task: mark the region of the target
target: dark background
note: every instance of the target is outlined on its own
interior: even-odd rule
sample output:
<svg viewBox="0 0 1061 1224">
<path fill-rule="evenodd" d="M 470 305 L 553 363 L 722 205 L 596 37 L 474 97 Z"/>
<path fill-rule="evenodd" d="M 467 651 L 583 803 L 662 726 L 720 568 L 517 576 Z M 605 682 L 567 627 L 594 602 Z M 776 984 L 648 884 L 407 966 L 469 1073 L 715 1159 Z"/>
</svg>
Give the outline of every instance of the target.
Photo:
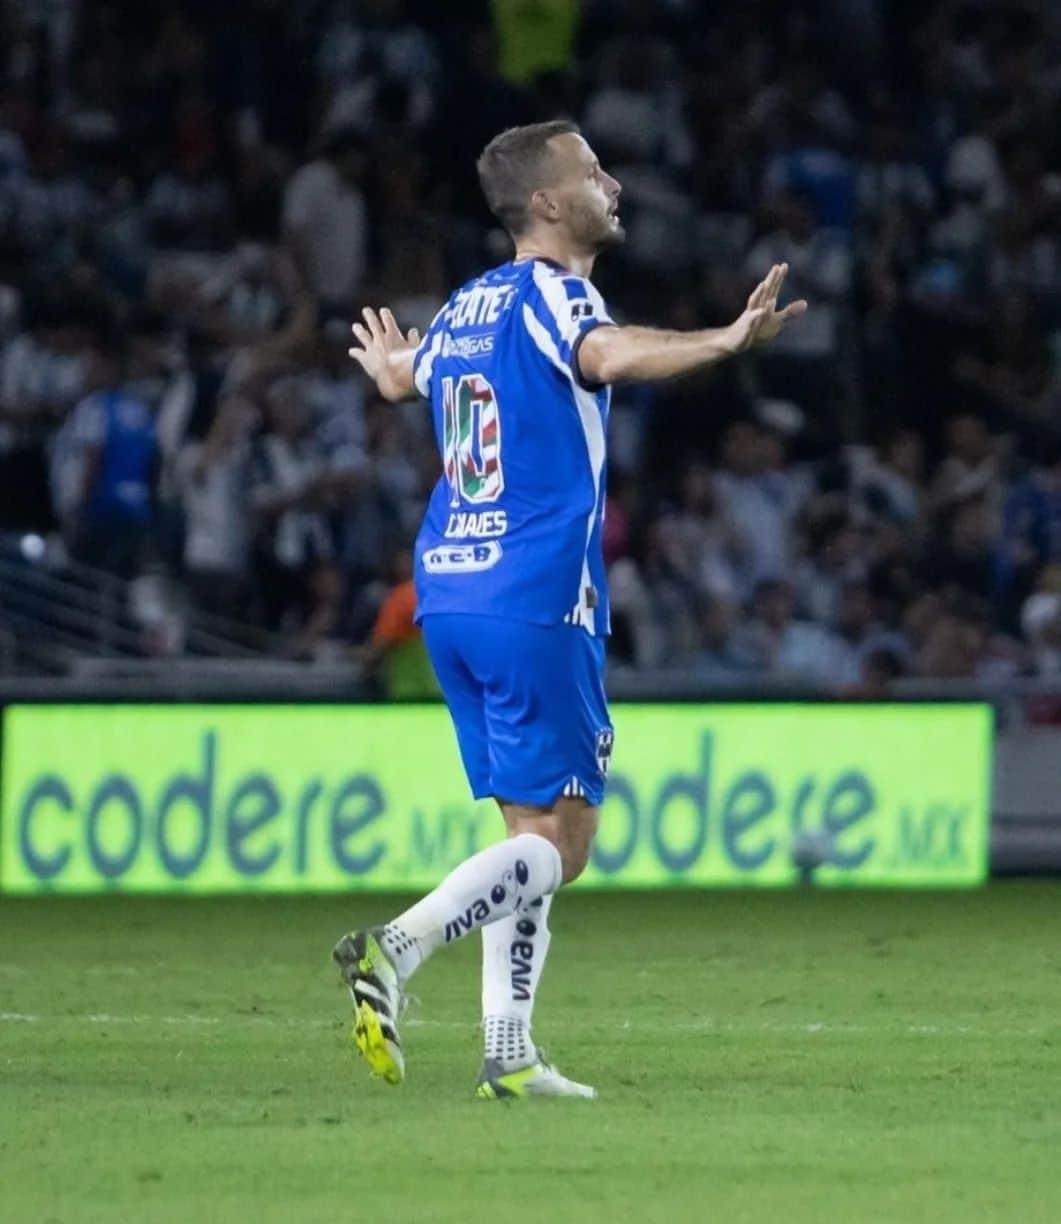
<svg viewBox="0 0 1061 1224">
<path fill-rule="evenodd" d="M 204 612 L 271 630 L 268 650 L 304 659 L 363 657 L 385 600 L 408 578 L 408 548 L 438 465 L 424 405 L 382 406 L 345 355 L 349 322 L 361 304 L 390 303 L 404 325 L 425 325 L 454 286 L 509 253 L 480 199 L 473 162 L 485 141 L 508 124 L 573 115 L 623 188 L 627 246 L 602 258 L 595 278 L 618 319 L 684 328 L 728 323 L 772 260 L 789 260 L 789 292 L 810 299 L 811 314 L 772 349 L 683 382 L 615 393 L 606 544 L 614 602 L 613 660 L 721 679 L 797 678 L 842 693 L 880 693 L 899 675 L 993 680 L 1061 670 L 1061 243 L 1061 12 L 1049 3 L 825 1 L 804 4 L 533 0 L 431 4 L 392 0 L 137 4 L 22 1 L 0 8 L 0 528 L 20 563 L 43 543 L 48 561 L 130 579 L 144 654 L 180 653 L 185 638 L 156 628 Z"/>
</svg>

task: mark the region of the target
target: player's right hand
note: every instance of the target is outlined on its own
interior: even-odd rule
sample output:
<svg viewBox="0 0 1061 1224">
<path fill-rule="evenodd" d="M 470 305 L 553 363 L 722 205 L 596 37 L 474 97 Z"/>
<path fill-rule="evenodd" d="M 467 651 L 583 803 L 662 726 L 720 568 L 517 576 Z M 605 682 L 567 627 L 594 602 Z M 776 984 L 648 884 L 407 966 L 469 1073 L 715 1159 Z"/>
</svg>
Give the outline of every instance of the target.
<svg viewBox="0 0 1061 1224">
<path fill-rule="evenodd" d="M 404 335 L 390 310 L 383 307 L 379 313 L 366 306 L 362 311 L 363 323 L 353 322 L 352 331 L 358 344 L 348 350 L 349 354 L 376 384 L 381 394 L 392 400 L 403 398 L 408 392 L 410 357 L 420 343 L 419 331 L 413 327 Z"/>
</svg>

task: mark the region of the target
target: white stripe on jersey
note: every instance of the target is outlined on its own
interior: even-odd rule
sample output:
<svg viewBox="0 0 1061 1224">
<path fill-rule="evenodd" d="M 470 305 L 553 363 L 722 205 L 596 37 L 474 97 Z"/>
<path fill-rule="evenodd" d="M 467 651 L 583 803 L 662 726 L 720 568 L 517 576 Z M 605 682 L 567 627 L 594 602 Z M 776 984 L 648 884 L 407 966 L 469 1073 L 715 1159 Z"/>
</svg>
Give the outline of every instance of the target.
<svg viewBox="0 0 1061 1224">
<path fill-rule="evenodd" d="M 585 291 L 585 299 L 592 308 L 592 320 L 602 324 L 613 325 L 602 296 L 587 279 L 572 274 L 566 277 L 558 275 L 546 265 L 536 260 L 533 269 L 533 279 L 544 301 L 565 344 L 573 348 L 583 331 L 581 316 L 577 319 L 572 310 L 573 303 L 564 284 L 579 281 Z"/>
<path fill-rule="evenodd" d="M 448 301 L 436 314 L 424 337 L 419 348 L 414 356 L 413 373 L 415 387 L 422 397 L 430 399 L 431 393 L 430 381 L 435 359 L 441 351 L 444 334 L 441 330 L 435 333 L 429 346 L 425 349 L 424 345 L 433 328 L 448 307 Z"/>
<path fill-rule="evenodd" d="M 529 334 L 539 349 L 567 379 L 572 390 L 586 442 L 594 492 L 593 504 L 589 515 L 578 598 L 573 613 L 573 622 L 586 628 L 591 635 L 595 635 L 594 618 L 587 597 L 592 586 L 588 563 L 588 554 L 597 511 L 605 452 L 605 437 L 600 412 L 592 393 L 579 386 L 569 365 L 562 360 L 552 337 L 528 304 L 523 305 L 523 320 Z"/>
</svg>

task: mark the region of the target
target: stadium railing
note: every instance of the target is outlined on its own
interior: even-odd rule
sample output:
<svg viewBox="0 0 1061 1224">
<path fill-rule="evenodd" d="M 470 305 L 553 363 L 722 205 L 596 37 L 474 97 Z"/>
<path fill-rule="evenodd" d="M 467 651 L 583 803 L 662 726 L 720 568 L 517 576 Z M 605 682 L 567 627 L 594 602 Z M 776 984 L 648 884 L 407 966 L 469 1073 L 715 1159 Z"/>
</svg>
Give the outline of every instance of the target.
<svg viewBox="0 0 1061 1224">
<path fill-rule="evenodd" d="M 149 652 L 179 650 L 193 658 L 256 659 L 277 651 L 277 640 L 259 629 L 196 610 L 162 575 L 152 575 L 130 582 L 77 561 L 64 554 L 49 554 L 38 536 L 0 539 L 0 676 L 13 674 L 72 676 L 83 670 L 87 660 L 142 660 Z"/>
</svg>

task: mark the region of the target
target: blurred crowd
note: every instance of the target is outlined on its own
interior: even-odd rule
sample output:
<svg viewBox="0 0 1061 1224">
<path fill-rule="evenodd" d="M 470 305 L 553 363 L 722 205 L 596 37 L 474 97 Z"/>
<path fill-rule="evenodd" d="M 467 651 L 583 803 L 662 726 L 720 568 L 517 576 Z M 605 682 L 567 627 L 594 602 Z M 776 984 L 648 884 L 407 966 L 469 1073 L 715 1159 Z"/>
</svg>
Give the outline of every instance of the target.
<svg viewBox="0 0 1061 1224">
<path fill-rule="evenodd" d="M 728 323 L 771 262 L 789 262 L 788 294 L 808 298 L 812 311 L 769 349 L 680 383 L 615 391 L 605 540 L 613 595 L 612 659 L 638 667 L 679 667 L 708 681 L 796 680 L 847 694 L 882 692 L 896 676 L 996 678 L 1061 674 L 1061 8 L 1044 0 L 768 0 L 707 4 L 689 0 L 202 0 L 8 0 L 0 6 L 0 531 L 39 533 L 76 562 L 129 579 L 164 572 L 188 609 L 269 629 L 277 651 L 307 659 L 358 653 L 372 665 L 408 637 L 410 544 L 439 464 L 425 406 L 381 404 L 346 354 L 350 320 L 361 304 L 390 304 L 403 325 L 424 327 L 454 286 L 509 253 L 478 192 L 474 157 L 495 132 L 523 121 L 572 115 L 622 186 L 627 245 L 601 259 L 595 278 L 618 320 L 687 328 Z"/>
</svg>

